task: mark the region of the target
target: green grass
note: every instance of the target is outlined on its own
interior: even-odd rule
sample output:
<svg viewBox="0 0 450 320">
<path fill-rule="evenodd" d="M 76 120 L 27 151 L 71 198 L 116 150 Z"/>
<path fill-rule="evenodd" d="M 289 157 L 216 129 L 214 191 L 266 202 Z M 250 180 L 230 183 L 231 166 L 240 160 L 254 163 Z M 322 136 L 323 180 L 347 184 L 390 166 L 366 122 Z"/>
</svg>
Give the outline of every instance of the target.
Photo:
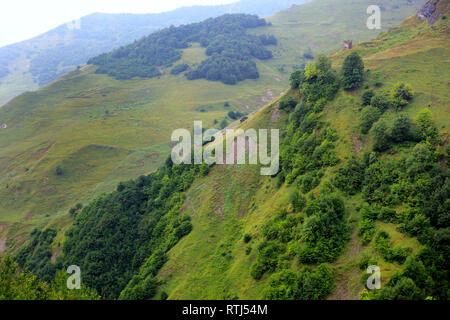
<svg viewBox="0 0 450 320">
<path fill-rule="evenodd" d="M 262 227 L 279 208 L 288 207 L 289 187 L 277 188 L 275 179 L 260 177 L 257 182 L 244 179 L 243 184 L 236 184 L 233 175 L 233 169 L 220 166 L 214 169 L 207 178 L 196 182 L 189 192 L 185 212 L 191 214 L 194 230 L 169 252 L 170 259 L 158 274 L 165 283 L 161 290 L 169 293 L 169 299 L 220 299 L 234 297 L 242 299 L 262 299 L 267 276 L 257 282 L 251 278 L 249 272 L 251 264 L 255 261 L 257 244 L 262 240 Z M 416 97 L 404 110 L 413 117 L 431 100 L 435 120 L 441 129 L 448 125 L 449 100 L 445 74 L 449 74 L 448 56 L 450 51 L 448 34 L 441 32 L 443 21 L 438 22 L 436 31 L 416 19 L 408 19 L 399 31 L 382 35 L 375 42 L 390 41 L 390 45 L 380 49 L 363 49 L 369 46 L 364 43 L 355 49 L 363 54 L 367 69 L 380 73 L 383 84 L 382 88 L 375 88 L 379 92 L 389 90 L 397 81 L 405 81 L 411 84 L 416 92 Z M 381 272 L 383 285 L 394 273 L 402 270 L 402 266 L 384 261 L 380 254 L 375 250 L 373 242 L 363 247 L 356 232 L 360 218 L 357 209 L 362 201 L 361 195 L 350 197 L 342 195 L 345 199 L 346 208 L 352 228 L 352 237 L 340 258 L 332 264 L 337 284 L 328 298 L 333 299 L 358 299 L 358 295 L 364 284 L 365 271 L 359 269 L 359 259 L 366 254 L 376 260 Z M 368 137 L 361 137 L 358 130 L 358 122 L 361 90 L 350 92 L 341 91 L 325 110 L 325 118 L 338 132 L 340 138 L 336 148 L 340 158 L 344 159 L 352 154 L 370 150 L 371 142 Z M 271 104 L 255 113 L 242 127 L 264 128 L 277 127 L 283 128 L 285 115 L 277 122 L 273 122 L 273 114 L 278 112 L 276 100 Z M 385 230 L 391 237 L 391 247 L 408 247 L 416 254 L 421 247 L 417 239 L 408 237 L 398 231 L 395 224 L 376 222 L 376 231 Z M 242 217 L 239 213 L 241 202 L 228 207 L 224 216 L 214 214 L 218 206 L 225 203 L 229 194 L 245 194 L 247 211 Z M 340 51 L 332 56 L 336 66 L 342 62 L 348 52 Z M 384 157 L 398 157 L 408 151 L 407 146 L 397 148 L 397 154 Z M 326 170 L 322 184 L 336 171 L 338 167 Z M 248 233 L 253 236 L 249 244 L 244 244 L 243 235 Z M 255 169 L 248 166 L 240 169 L 244 178 L 246 173 Z M 396 112 L 390 111 L 385 114 L 386 120 L 391 121 Z M 291 269 L 298 271 L 301 267 L 294 258 Z M 248 246 L 252 248 L 250 255 L 245 253 Z M 417 32 L 423 35 L 419 40 L 416 36 Z M 220 256 L 225 251 L 227 259 Z M 320 185 L 313 193 L 320 190 Z"/>
<path fill-rule="evenodd" d="M 35 92 L 22 94 L 0 109 L 0 122 L 9 125 L 6 130 L 0 129 L 0 222 L 9 224 L 19 222 L 39 226 L 49 224 L 67 214 L 67 210 L 77 202 L 87 202 L 100 193 L 111 191 L 120 180 L 127 180 L 154 170 L 168 156 L 171 131 L 177 128 L 191 128 L 194 120 L 203 120 L 205 127 L 212 126 L 214 119 L 221 121 L 229 110 L 238 110 L 244 113 L 253 113 L 283 92 L 288 85 L 289 76 L 294 67 L 306 61 L 302 56 L 309 46 L 316 52 L 330 52 L 342 46 L 343 39 L 361 40 L 373 37 L 378 33 L 365 28 L 365 7 L 370 1 L 358 1 L 358 5 L 348 0 L 316 0 L 306 5 L 281 12 L 269 19 L 273 25 L 253 32 L 275 34 L 279 40 L 279 46 L 270 48 L 275 52 L 275 59 L 257 63 L 262 78 L 255 80 L 247 80 L 234 87 L 204 80 L 188 81 L 182 75 L 172 76 L 169 69 L 158 79 L 118 81 L 106 76 L 94 74 L 95 67 L 87 66 L 66 75 L 57 81 Z M 393 25 L 416 10 L 420 4 L 404 5 L 403 1 L 396 0 L 401 9 L 387 10 L 385 27 Z M 205 50 L 195 43 L 185 51 L 181 62 L 194 66 L 205 58 Z M 66 165 L 66 176 L 56 177 L 54 171 L 57 165 Z M 381 1 L 389 9 L 391 1 Z M 231 108 L 222 107 L 225 102 L 230 102 Z"/>
</svg>

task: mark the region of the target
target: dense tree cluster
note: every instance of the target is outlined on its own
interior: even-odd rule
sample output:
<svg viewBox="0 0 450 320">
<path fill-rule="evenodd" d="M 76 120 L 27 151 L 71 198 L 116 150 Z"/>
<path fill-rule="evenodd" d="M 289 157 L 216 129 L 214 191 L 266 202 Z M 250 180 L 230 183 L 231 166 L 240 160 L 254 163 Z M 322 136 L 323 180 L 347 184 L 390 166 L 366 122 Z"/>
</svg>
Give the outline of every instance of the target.
<svg viewBox="0 0 450 320">
<path fill-rule="evenodd" d="M 373 242 L 376 250 L 385 261 L 404 264 L 404 269 L 392 277 L 384 288 L 376 294 L 366 292 L 367 298 L 388 299 L 423 299 L 430 297 L 441 299 L 448 299 L 449 281 L 450 277 L 448 261 L 450 226 L 450 201 L 448 200 L 450 192 L 450 182 L 447 168 L 441 165 L 442 160 L 449 155 L 441 153 L 439 146 L 439 131 L 433 122 L 430 110 L 424 109 L 419 113 L 414 122 L 405 114 L 399 113 L 390 127 L 383 121 L 377 122 L 372 129 L 373 151 L 382 152 L 399 143 L 408 142 L 409 152 L 394 159 L 383 159 L 375 152 L 366 153 L 362 159 L 353 157 L 342 167 L 338 171 L 333 181 L 337 187 L 349 194 L 356 194 L 360 192 L 365 202 L 360 209 L 360 222 L 358 232 L 363 246 Z M 376 233 L 375 224 L 376 220 L 397 224 L 397 230 L 411 237 L 417 237 L 423 248 L 416 256 L 412 256 L 411 249 L 392 245 L 389 234 L 382 230 Z M 402 208 L 397 210 L 392 208 Z"/>
<path fill-rule="evenodd" d="M 257 260 L 251 267 L 250 274 L 256 280 L 261 279 L 266 274 L 271 273 L 266 291 L 266 298 L 275 299 L 324 299 L 334 285 L 333 271 L 324 263 L 314 270 L 305 267 L 299 275 L 288 270 L 294 256 L 300 263 L 311 265 L 334 261 L 342 252 L 349 237 L 349 229 L 344 201 L 332 192 L 333 186 L 324 187 L 322 192 L 316 197 L 311 193 L 307 199 L 302 194 L 308 194 L 319 185 L 325 168 L 338 164 L 338 159 L 334 150 L 334 143 L 337 139 L 337 132 L 321 121 L 321 114 L 327 101 L 332 100 L 339 87 L 338 79 L 329 59 L 321 55 L 317 61 L 311 63 L 303 70 L 298 70 L 291 75 L 291 88 L 299 90 L 301 103 L 289 95 L 280 101 L 280 109 L 290 114 L 288 128 L 281 142 L 280 156 L 282 169 L 278 176 L 280 183 L 295 184 L 296 187 L 290 197 L 292 213 L 288 213 L 285 208 L 279 211 L 275 217 L 267 222 L 263 228 L 264 241 L 259 245 Z"/>
<path fill-rule="evenodd" d="M 48 283 L 41 280 L 28 271 L 22 271 L 12 257 L 6 255 L 0 258 L 0 300 L 97 300 L 101 298 L 96 292 L 81 284 L 80 290 L 69 290 L 67 287 L 67 279 L 70 276 L 63 271 L 58 272 L 54 280 Z"/>
<path fill-rule="evenodd" d="M 324 300 L 334 286 L 334 281 L 333 270 L 326 264 L 320 264 L 316 269 L 312 270 L 310 268 L 304 267 L 299 274 L 289 270 L 284 270 L 271 276 L 268 281 L 268 287 L 265 293 L 265 298 L 271 300 Z"/>
<path fill-rule="evenodd" d="M 276 45 L 276 38 L 272 36 L 256 36 L 247 34 L 247 29 L 260 27 L 268 25 L 265 20 L 252 15 L 236 14 L 212 18 L 199 23 L 167 28 L 152 34 L 127 46 L 122 47 L 110 53 L 93 58 L 88 62 L 98 66 L 97 73 L 104 73 L 119 79 L 130 79 L 134 77 L 150 78 L 160 76 L 159 67 L 168 67 L 181 58 L 183 49 L 187 48 L 191 42 L 199 42 L 206 50 L 207 59 L 203 61 L 194 69 L 186 73 L 188 79 L 193 80 L 202 78 L 212 81 L 219 81 L 232 85 L 246 79 L 257 79 L 259 75 L 256 64 L 252 59 L 266 60 L 272 58 L 272 53 L 265 46 Z M 179 65 L 172 70 L 177 74 L 187 70 L 186 65 Z"/>
<path fill-rule="evenodd" d="M 83 274 L 83 283 L 97 291 L 105 298 L 142 299 L 151 299 L 158 285 L 156 274 L 166 260 L 166 252 L 193 229 L 189 216 L 179 215 L 179 210 L 184 202 L 184 192 L 198 174 L 204 175 L 209 173 L 209 165 L 174 165 L 169 158 L 164 167 L 149 176 L 142 176 L 136 180 L 119 184 L 115 192 L 100 197 L 83 209 L 80 204 L 71 209 L 71 215 L 76 220 L 67 233 L 63 248 L 64 256 L 57 258 L 55 263 L 51 262 L 52 251 L 51 247 L 57 232 L 53 229 L 37 230 L 32 231 L 30 242 L 19 251 L 15 259 L 24 270 L 32 272 L 41 281 L 58 283 L 59 271 L 70 264 L 79 266 Z"/>
<path fill-rule="evenodd" d="M 169 158 L 164 167 L 149 176 L 143 176 L 136 180 L 119 184 L 117 191 L 99 198 L 88 206 L 78 215 L 72 228 L 67 232 L 64 247 L 65 263 L 78 265 L 83 271 L 83 280 L 85 284 L 97 290 L 104 298 L 145 299 L 151 298 L 155 292 L 157 284 L 156 274 L 166 260 L 166 252 L 170 249 L 184 236 L 191 232 L 192 227 L 189 216 L 179 215 L 179 210 L 184 202 L 184 192 L 191 184 L 196 174 L 207 174 L 210 166 L 173 165 Z"/>
<path fill-rule="evenodd" d="M 32 231 L 30 241 L 20 249 L 16 256 L 16 260 L 21 268 L 31 272 L 44 281 L 50 282 L 55 276 L 57 270 L 62 267 L 60 259 L 55 263 L 51 263 L 52 251 L 51 246 L 57 234 L 57 231 L 49 228 L 42 231 L 35 229 Z"/>
<path fill-rule="evenodd" d="M 279 174 L 279 179 L 290 184 L 296 181 L 300 186 L 305 184 L 305 189 L 311 189 L 307 186 L 314 182 L 314 177 L 320 181 L 321 169 L 338 164 L 338 159 L 334 150 L 334 143 L 337 139 L 336 131 L 320 120 L 321 113 L 327 101 L 333 98 L 339 87 L 337 76 L 331 68 L 331 63 L 327 57 L 321 56 L 318 60 L 308 65 L 304 71 L 296 72 L 290 77 L 294 87 L 299 87 L 299 91 L 303 101 L 294 107 L 294 99 L 290 98 L 280 101 L 280 108 L 290 113 L 288 129 L 286 136 L 281 142 L 280 158 L 282 170 Z"/>
</svg>

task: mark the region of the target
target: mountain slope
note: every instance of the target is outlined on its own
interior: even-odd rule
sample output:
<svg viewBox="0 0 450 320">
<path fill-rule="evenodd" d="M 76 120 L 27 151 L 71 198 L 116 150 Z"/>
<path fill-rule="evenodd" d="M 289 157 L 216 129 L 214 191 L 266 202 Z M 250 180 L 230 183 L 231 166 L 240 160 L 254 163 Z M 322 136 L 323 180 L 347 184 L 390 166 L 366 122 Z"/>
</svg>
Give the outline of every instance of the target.
<svg viewBox="0 0 450 320">
<path fill-rule="evenodd" d="M 266 238 L 264 229 L 282 208 L 294 217 L 297 211 L 293 207 L 292 196 L 302 184 L 283 185 L 280 189 L 275 179 L 258 176 L 257 168 L 250 166 L 216 166 L 208 177 L 197 180 L 187 193 L 187 200 L 182 212 L 192 217 L 193 231 L 169 252 L 169 259 L 158 275 L 163 285 L 160 291 L 167 293 L 170 299 L 259 299 L 267 297 L 269 285 L 285 299 L 296 290 L 291 283 L 278 278 L 287 269 L 301 275 L 303 266 L 294 255 L 281 265 L 281 257 L 274 276 L 266 275 L 260 280 L 253 280 L 250 266 L 259 259 L 258 249 Z M 371 41 L 363 42 L 353 49 L 363 56 L 367 71 L 365 83 L 377 93 L 387 93 L 398 81 L 405 81 L 415 89 L 415 97 L 404 110 L 409 117 L 416 118 L 422 109 L 428 106 L 432 112 L 434 121 L 441 132 L 442 146 L 437 145 L 437 151 L 446 154 L 448 165 L 448 146 L 445 152 L 449 132 L 450 106 L 448 83 L 450 46 L 448 21 L 441 18 L 432 26 L 415 16 L 408 19 L 399 26 Z M 359 121 L 362 89 L 348 92 L 341 90 L 335 98 L 328 103 L 322 116 L 324 123 L 335 129 L 338 137 L 334 147 L 342 163 L 336 167 L 325 170 L 318 186 L 303 194 L 306 198 L 317 197 L 322 190 L 332 190 L 344 199 L 348 219 L 353 231 L 341 256 L 331 264 L 336 282 L 329 299 L 357 299 L 365 283 L 365 270 L 360 269 L 361 260 L 374 261 L 381 269 L 383 285 L 387 288 L 383 293 L 385 298 L 396 290 L 394 284 L 387 285 L 387 281 L 395 273 L 405 269 L 403 262 L 389 260 L 378 251 L 377 237 L 370 242 L 361 244 L 361 239 L 357 232 L 364 215 L 362 208 L 366 197 L 358 193 L 352 197 L 331 185 L 340 169 L 349 163 L 352 153 L 362 160 L 363 154 L 372 152 L 373 137 L 359 134 Z M 425 247 L 428 242 L 422 235 L 409 231 L 405 225 L 385 221 L 375 221 L 374 232 L 386 231 L 395 249 L 406 248 L 414 255 L 424 249 L 419 257 L 428 268 Z M 262 109 L 245 124 L 243 128 L 279 128 L 286 133 L 288 121 L 286 113 L 279 110 L 280 98 Z M 412 154 L 415 143 L 393 144 L 389 153 L 377 153 L 384 165 Z M 339 70 L 348 52 L 341 51 L 331 55 L 333 66 Z M 443 262 L 445 268 L 435 281 L 442 284 L 445 297 L 445 286 L 448 282 L 448 263 Z M 433 225 L 444 234 L 448 228 L 445 213 L 440 210 L 442 222 L 436 226 L 436 219 Z M 431 188 L 442 189 L 444 200 L 448 195 L 448 172 L 447 179 L 436 184 Z M 402 205 L 393 206 L 400 216 L 409 214 L 406 200 Z M 391 124 L 396 115 L 395 110 L 388 110 L 381 119 Z M 425 299 L 414 295 L 414 284 L 407 291 L 410 295 L 405 299 Z M 413 259 L 407 261 L 406 265 L 409 269 L 415 263 Z M 446 163 L 444 158 L 439 164 L 445 171 Z M 414 281 L 419 281 L 419 275 L 411 276 Z M 351 180 L 348 176 L 344 182 L 347 186 Z M 244 235 L 251 235 L 250 242 L 245 239 Z M 295 90 L 287 94 L 297 97 Z M 449 244 L 442 251 L 444 256 Z M 448 14 L 448 8 L 442 12 Z"/>
<path fill-rule="evenodd" d="M 159 14 L 106 14 L 98 13 L 87 16 L 80 19 L 78 28 L 77 22 L 61 26 L 32 39 L 15 44 L 0 48 L 0 106 L 23 92 L 36 89 L 55 80 L 62 75 L 86 63 L 90 58 L 109 51 L 120 46 L 128 44 L 159 29 L 173 25 L 179 25 L 202 21 L 208 18 L 215 17 L 228 13 L 243 13 L 256 14 L 264 17 L 269 16 L 280 10 L 288 8 L 293 4 L 301 4 L 307 0 L 258 1 L 252 0 L 242 0 L 228 5 L 186 7 Z"/>
<path fill-rule="evenodd" d="M 6 126 L 0 132 L 0 182 L 2 186 L 0 190 L 0 222 L 3 227 L 2 239 L 8 238 L 6 246 L 17 249 L 26 239 L 33 227 L 55 226 L 59 231 L 59 240 L 71 221 L 67 211 L 78 202 L 87 203 L 99 194 L 112 191 L 119 182 L 153 171 L 163 163 L 170 150 L 170 133 L 177 128 L 191 128 L 194 120 L 203 120 L 205 127 L 213 126 L 215 122 L 232 121 L 226 114 L 231 110 L 243 113 L 251 113 L 267 103 L 284 91 L 288 83 L 291 71 L 309 60 L 302 55 L 312 47 L 313 54 L 332 51 L 341 46 L 344 39 L 373 38 L 379 31 L 365 29 L 365 20 L 361 18 L 362 26 L 349 16 L 366 17 L 365 10 L 370 1 L 358 1 L 358 5 L 348 0 L 333 1 L 327 0 L 317 0 L 309 4 L 284 11 L 269 19 L 273 25 L 251 31 L 256 35 L 275 34 L 279 44 L 268 48 L 274 52 L 274 58 L 263 62 L 255 61 L 261 77 L 256 80 L 246 80 L 234 86 L 203 80 L 187 81 L 183 75 L 174 76 L 166 72 L 161 78 L 119 81 L 105 75 L 95 74 L 96 68 L 90 64 L 64 76 L 57 81 L 35 92 L 21 95 L 0 109 L 0 122 Z M 383 25 L 386 29 L 418 9 L 420 2 L 410 4 L 402 0 L 382 1 L 386 8 L 393 8 L 385 13 L 389 20 Z M 182 61 L 192 66 L 205 59 L 205 49 L 194 42 L 191 47 L 183 49 Z M 331 26 L 327 23 L 317 23 L 334 18 L 336 37 L 326 36 Z M 333 16 L 334 9 L 342 10 L 347 15 Z M 57 174 L 57 168 L 62 169 L 62 174 Z"/>
</svg>

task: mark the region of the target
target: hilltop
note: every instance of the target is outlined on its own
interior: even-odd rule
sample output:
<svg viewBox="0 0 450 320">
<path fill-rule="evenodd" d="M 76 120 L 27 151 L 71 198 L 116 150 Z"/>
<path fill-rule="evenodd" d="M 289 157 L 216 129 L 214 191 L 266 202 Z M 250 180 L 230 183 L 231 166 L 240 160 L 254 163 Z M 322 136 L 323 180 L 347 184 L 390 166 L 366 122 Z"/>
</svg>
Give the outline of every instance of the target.
<svg viewBox="0 0 450 320">
<path fill-rule="evenodd" d="M 262 17 L 270 16 L 280 10 L 288 8 L 294 4 L 302 4 L 308 0 L 284 0 L 280 1 L 260 0 L 241 0 L 228 5 L 184 7 L 168 12 L 156 14 L 115 14 L 95 13 L 82 18 L 78 21 L 69 22 L 34 38 L 15 44 L 0 48 L 0 107 L 16 96 L 24 92 L 34 90 L 54 81 L 62 75 L 83 65 L 91 58 L 137 40 L 151 33 L 172 25 L 177 26 L 201 21 L 228 13 L 239 13 L 256 14 Z"/>
</svg>

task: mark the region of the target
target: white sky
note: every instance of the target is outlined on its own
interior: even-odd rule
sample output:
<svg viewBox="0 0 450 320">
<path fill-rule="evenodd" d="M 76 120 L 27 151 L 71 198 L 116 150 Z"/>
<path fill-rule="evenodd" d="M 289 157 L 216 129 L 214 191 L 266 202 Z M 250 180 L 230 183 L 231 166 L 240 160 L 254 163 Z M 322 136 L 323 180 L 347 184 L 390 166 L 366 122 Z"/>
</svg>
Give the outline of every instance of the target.
<svg viewBox="0 0 450 320">
<path fill-rule="evenodd" d="M 95 12 L 108 13 L 157 13 L 172 10 L 182 6 L 201 5 L 212 5 L 236 2 L 238 0 L 0 0 L 0 47 L 31 38 L 54 28 L 64 23 Z"/>
</svg>

